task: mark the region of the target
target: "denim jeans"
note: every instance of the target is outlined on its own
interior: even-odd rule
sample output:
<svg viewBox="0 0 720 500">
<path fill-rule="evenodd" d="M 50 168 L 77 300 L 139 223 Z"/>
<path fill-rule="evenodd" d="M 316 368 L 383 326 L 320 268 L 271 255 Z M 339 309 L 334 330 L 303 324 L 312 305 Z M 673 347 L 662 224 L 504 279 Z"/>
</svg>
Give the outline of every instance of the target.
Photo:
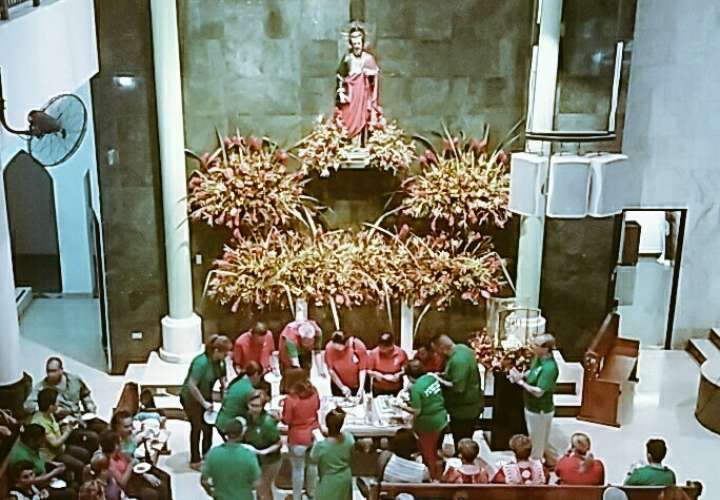
<svg viewBox="0 0 720 500">
<path fill-rule="evenodd" d="M 301 500 L 303 484 L 305 484 L 306 493 L 309 497 L 313 497 L 318 478 L 317 464 L 309 458 L 309 452 L 312 446 L 294 445 L 290 445 L 289 447 L 292 470 L 292 478 L 293 500 Z"/>
</svg>

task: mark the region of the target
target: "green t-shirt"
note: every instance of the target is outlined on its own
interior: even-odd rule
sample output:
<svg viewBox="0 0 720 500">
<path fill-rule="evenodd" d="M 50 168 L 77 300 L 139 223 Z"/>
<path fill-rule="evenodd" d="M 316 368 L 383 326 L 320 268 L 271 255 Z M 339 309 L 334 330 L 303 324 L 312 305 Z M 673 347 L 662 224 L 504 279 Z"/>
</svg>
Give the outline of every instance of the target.
<svg viewBox="0 0 720 500">
<path fill-rule="evenodd" d="M 264 410 L 256 421 L 248 417 L 248 424 L 243 441 L 253 446 L 259 450 L 264 449 L 275 444 L 282 439 L 278 427 L 278 422 Z M 280 449 L 272 454 L 264 456 L 258 456 L 261 466 L 278 461 L 280 458 Z"/>
<path fill-rule="evenodd" d="M 417 431 L 426 432 L 432 432 L 441 431 L 447 424 L 447 415 L 441 386 L 436 377 L 429 374 L 424 374 L 414 382 L 410 390 L 410 406 L 415 409 L 420 410 L 420 414 L 415 417 L 414 422 L 414 427 Z"/>
<path fill-rule="evenodd" d="M 285 350 L 287 355 L 291 358 L 298 358 L 301 353 L 307 353 L 312 350 L 307 348 L 301 345 L 299 346 L 295 341 L 285 338 Z M 314 341 L 313 349 L 318 350 L 322 350 L 322 335 L 316 333 Z"/>
<path fill-rule="evenodd" d="M 248 376 L 244 376 L 238 380 L 234 380 L 228 387 L 225 392 L 221 407 L 218 413 L 215 425 L 220 431 L 224 432 L 225 427 L 228 422 L 239 415 L 245 417 L 247 414 L 247 399 L 254 389 L 253 385 Z"/>
<path fill-rule="evenodd" d="M 551 356 L 544 358 L 535 358 L 532 363 L 526 378 L 527 384 L 533 386 L 538 387 L 544 390 L 543 395 L 539 398 L 532 395 L 527 391 L 524 391 L 525 408 L 529 411 L 536 413 L 549 413 L 554 411 L 554 405 L 553 398 L 559 373 L 557 364 L 554 358 Z"/>
<path fill-rule="evenodd" d="M 19 439 L 14 445 L 9 454 L 8 462 L 11 467 L 16 464 L 23 461 L 27 461 L 33 464 L 36 475 L 40 475 L 45 474 L 45 460 L 40 455 L 39 451 L 29 447 Z"/>
<path fill-rule="evenodd" d="M 352 500 L 353 496 L 352 489 L 352 475 L 350 466 L 352 458 L 352 452 L 355 442 L 354 437 L 348 432 L 342 432 L 343 442 L 338 442 L 333 439 L 326 439 L 314 445 L 311 452 L 311 458 L 318 462 L 319 483 L 315 495 L 315 500 Z"/>
<path fill-rule="evenodd" d="M 253 500 L 253 491 L 255 483 L 259 479 L 261 471 L 256 455 L 239 443 L 227 442 L 210 450 L 203 464 L 203 476 L 211 479 L 215 494 L 214 498 L 218 500 Z"/>
<path fill-rule="evenodd" d="M 53 415 L 48 416 L 38 410 L 31 418 L 31 423 L 41 425 L 45 430 L 46 439 L 50 437 L 57 439 L 62 437 L 60 426 Z M 49 461 L 62 454 L 64 450 L 64 445 L 52 446 L 47 440 L 45 446 L 40 449 L 40 455 L 44 460 Z"/>
<path fill-rule="evenodd" d="M 215 362 L 210 359 L 207 354 L 203 353 L 195 357 L 192 361 L 181 391 L 181 397 L 186 399 L 191 397 L 189 390 L 188 382 L 192 377 L 196 382 L 199 390 L 202 395 L 207 401 L 211 401 L 213 387 L 218 379 L 225 375 L 226 369 L 224 360 Z"/>
<path fill-rule="evenodd" d="M 458 344 L 454 347 L 445 367 L 444 377 L 454 385 L 445 389 L 445 406 L 451 418 L 462 419 L 473 419 L 479 417 L 484 407 L 484 397 L 481 386 L 477 360 L 474 351 L 465 345 Z"/>
<path fill-rule="evenodd" d="M 676 477 L 674 472 L 665 466 L 652 464 L 647 466 L 639 467 L 632 471 L 625 481 L 625 485 L 632 486 L 671 486 L 676 484 Z"/>
</svg>

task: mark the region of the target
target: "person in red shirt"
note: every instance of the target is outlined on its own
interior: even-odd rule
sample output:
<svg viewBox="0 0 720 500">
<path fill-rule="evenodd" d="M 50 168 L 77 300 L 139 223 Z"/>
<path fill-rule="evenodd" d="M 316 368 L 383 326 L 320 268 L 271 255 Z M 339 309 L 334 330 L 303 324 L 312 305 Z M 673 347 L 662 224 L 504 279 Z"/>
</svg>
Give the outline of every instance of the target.
<svg viewBox="0 0 720 500">
<path fill-rule="evenodd" d="M 281 419 L 288 427 L 288 433 L 287 437 L 292 469 L 293 500 L 301 500 L 303 484 L 305 482 L 306 490 L 309 497 L 313 496 L 318 473 L 316 464 L 306 459 L 314 440 L 313 431 L 319 428 L 318 412 L 320 408 L 320 399 L 317 391 L 310 381 L 306 373 L 305 377 L 295 383 L 290 389 L 288 396 L 283 402 L 283 406 Z M 307 481 L 303 480 L 307 477 Z"/>
<path fill-rule="evenodd" d="M 367 351 L 363 342 L 356 337 L 348 336 L 343 331 L 335 331 L 325 348 L 325 362 L 331 378 L 331 391 L 334 396 L 341 396 L 350 397 L 353 393 L 359 396 L 364 390 L 366 375 Z"/>
<path fill-rule="evenodd" d="M 251 361 L 257 362 L 263 369 L 263 373 L 267 373 L 273 370 L 271 360 L 275 345 L 272 333 L 263 322 L 257 322 L 252 330 L 245 332 L 238 337 L 234 343 L 233 356 L 233 365 L 237 375 L 244 374 L 247 364 Z"/>
<path fill-rule="evenodd" d="M 571 449 L 557 462 L 555 472 L 558 477 L 558 484 L 577 485 L 605 485 L 605 473 L 603 463 L 599 460 L 594 459 L 592 453 L 590 453 L 591 442 L 589 436 L 583 433 L 574 433 L 571 438 Z"/>
<path fill-rule="evenodd" d="M 446 359 L 444 355 L 434 348 L 434 342 L 432 339 L 431 341 L 422 343 L 416 348 L 415 358 L 422 362 L 427 373 L 442 373 L 444 370 Z"/>
<path fill-rule="evenodd" d="M 293 321 L 287 324 L 280 334 L 278 345 L 280 368 L 281 373 L 292 367 L 305 369 L 309 374 L 311 370 L 313 351 L 319 375 L 324 377 L 325 373 L 321 355 L 322 343 L 322 331 L 315 321 L 307 319 Z"/>
<path fill-rule="evenodd" d="M 367 366 L 367 375 L 371 377 L 372 396 L 388 394 L 391 395 L 397 395 L 402 388 L 403 384 L 403 379 L 404 367 L 408 360 L 408 356 L 401 348 L 394 344 L 393 335 L 388 332 L 382 332 L 379 337 L 378 346 L 373 349 L 368 353 Z"/>
</svg>

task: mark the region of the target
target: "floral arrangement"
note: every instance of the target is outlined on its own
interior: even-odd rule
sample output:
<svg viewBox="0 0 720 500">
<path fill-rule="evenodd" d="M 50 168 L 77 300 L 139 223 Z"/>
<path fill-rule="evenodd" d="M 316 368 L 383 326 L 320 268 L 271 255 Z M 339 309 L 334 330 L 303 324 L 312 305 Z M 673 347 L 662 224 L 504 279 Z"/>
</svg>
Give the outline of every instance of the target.
<svg viewBox="0 0 720 500">
<path fill-rule="evenodd" d="M 428 148 L 419 160 L 420 172 L 404 181 L 402 188 L 404 197 L 401 203 L 401 213 L 410 217 L 429 219 L 434 232 L 439 221 L 449 229 L 467 230 L 487 224 L 503 227 L 510 217 L 508 209 L 510 182 L 508 158 L 502 149 L 488 154 L 488 129 L 481 140 L 473 138 L 465 140 L 463 135 L 452 137 L 446 130 L 442 151 L 438 153 L 427 140 L 423 139 Z"/>
<path fill-rule="evenodd" d="M 533 351 L 528 345 L 508 346 L 496 345 L 484 329 L 471 334 L 469 343 L 474 350 L 478 361 L 487 369 L 497 372 L 509 373 L 513 367 L 520 371 L 525 371 L 529 369 L 533 356 Z"/>
<path fill-rule="evenodd" d="M 367 304 L 388 305 L 391 299 L 406 298 L 416 305 L 444 309 L 456 298 L 476 303 L 498 291 L 502 284 L 499 257 L 490 249 L 486 238 L 478 242 L 484 249 L 480 252 L 476 249 L 470 252 L 442 239 L 405 234 L 404 239 L 383 229 L 353 233 L 348 230 L 326 232 L 316 229 L 311 235 L 292 231 L 271 230 L 267 236 L 242 239 L 226 247 L 222 259 L 217 260 L 208 278 L 208 294 L 223 304 L 231 304 L 231 311 L 236 312 L 242 303 L 255 305 L 260 308 L 273 303 L 292 304 L 295 297 L 302 297 L 318 306 L 329 304 L 334 310 L 337 306 L 352 307 Z"/>
<path fill-rule="evenodd" d="M 304 185 L 307 181 L 301 172 L 289 173 L 285 167 L 289 158 L 288 153 L 267 141 L 253 136 L 243 137 L 237 135 L 223 139 L 220 147 L 212 153 L 206 153 L 199 157 L 200 167 L 191 173 L 189 182 L 188 205 L 191 220 L 204 222 L 211 226 L 224 226 L 232 230 L 237 239 L 245 228 L 255 231 L 281 226 L 288 227 L 304 214 L 316 212 L 316 206 L 312 198 L 304 194 Z"/>
<path fill-rule="evenodd" d="M 350 159 L 356 147 L 350 139 L 339 117 L 334 117 L 329 119 L 320 119 L 319 123 L 309 135 L 300 141 L 298 155 L 302 163 L 302 168 L 307 172 L 318 172 L 321 177 L 328 177 L 332 171 L 337 171 Z M 367 141 L 370 167 L 390 172 L 394 175 L 408 168 L 416 158 L 414 141 L 406 139 L 404 131 L 398 127 L 396 123 L 387 123 L 381 122 L 374 125 L 369 131 Z"/>
</svg>

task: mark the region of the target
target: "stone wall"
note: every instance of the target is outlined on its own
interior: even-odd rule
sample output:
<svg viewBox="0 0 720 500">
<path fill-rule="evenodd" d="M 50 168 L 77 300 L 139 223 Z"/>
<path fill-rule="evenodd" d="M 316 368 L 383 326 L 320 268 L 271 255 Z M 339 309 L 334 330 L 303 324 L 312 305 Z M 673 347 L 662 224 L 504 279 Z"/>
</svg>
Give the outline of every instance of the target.
<svg viewBox="0 0 720 500">
<path fill-rule="evenodd" d="M 407 132 L 426 134 L 441 127 L 441 122 L 479 136 L 487 123 L 496 140 L 524 115 L 532 25 L 532 1 L 454 0 L 442 4 L 428 0 L 266 0 L 226 1 L 180 0 L 179 5 L 186 143 L 190 149 L 200 152 L 216 147 L 216 131 L 265 134 L 285 145 L 291 145 L 311 130 L 317 115 L 332 113 L 337 65 L 347 48 L 341 33 L 348 29 L 350 18 L 363 20 L 368 32 L 368 44 L 381 66 L 380 99 L 387 116 L 398 121 Z M 363 222 L 374 220 L 384 212 L 388 194 L 399 188 L 399 179 L 376 171 L 342 171 L 327 179 L 314 178 L 307 189 L 330 208 L 323 220 L 328 227 L 361 227 Z M 196 310 L 204 319 L 205 332 L 223 331 L 235 335 L 261 317 L 276 331 L 292 317 L 288 310 L 242 311 L 234 316 L 202 296 L 206 274 L 229 234 L 197 225 L 191 226 L 192 253 L 202 255 L 203 263 L 193 265 Z M 483 325 L 483 308 L 459 307 L 445 313 L 427 315 L 420 332 L 423 336 L 443 331 L 463 332 Z M 389 326 L 385 309 L 365 308 L 342 312 L 342 327 L 374 343 L 375 334 Z M 515 260 L 518 228 L 515 220 L 500 236 L 501 252 Z M 311 311 L 327 331 L 332 329 L 329 307 Z M 392 331 L 399 331 L 399 307 L 394 306 Z"/>
</svg>

